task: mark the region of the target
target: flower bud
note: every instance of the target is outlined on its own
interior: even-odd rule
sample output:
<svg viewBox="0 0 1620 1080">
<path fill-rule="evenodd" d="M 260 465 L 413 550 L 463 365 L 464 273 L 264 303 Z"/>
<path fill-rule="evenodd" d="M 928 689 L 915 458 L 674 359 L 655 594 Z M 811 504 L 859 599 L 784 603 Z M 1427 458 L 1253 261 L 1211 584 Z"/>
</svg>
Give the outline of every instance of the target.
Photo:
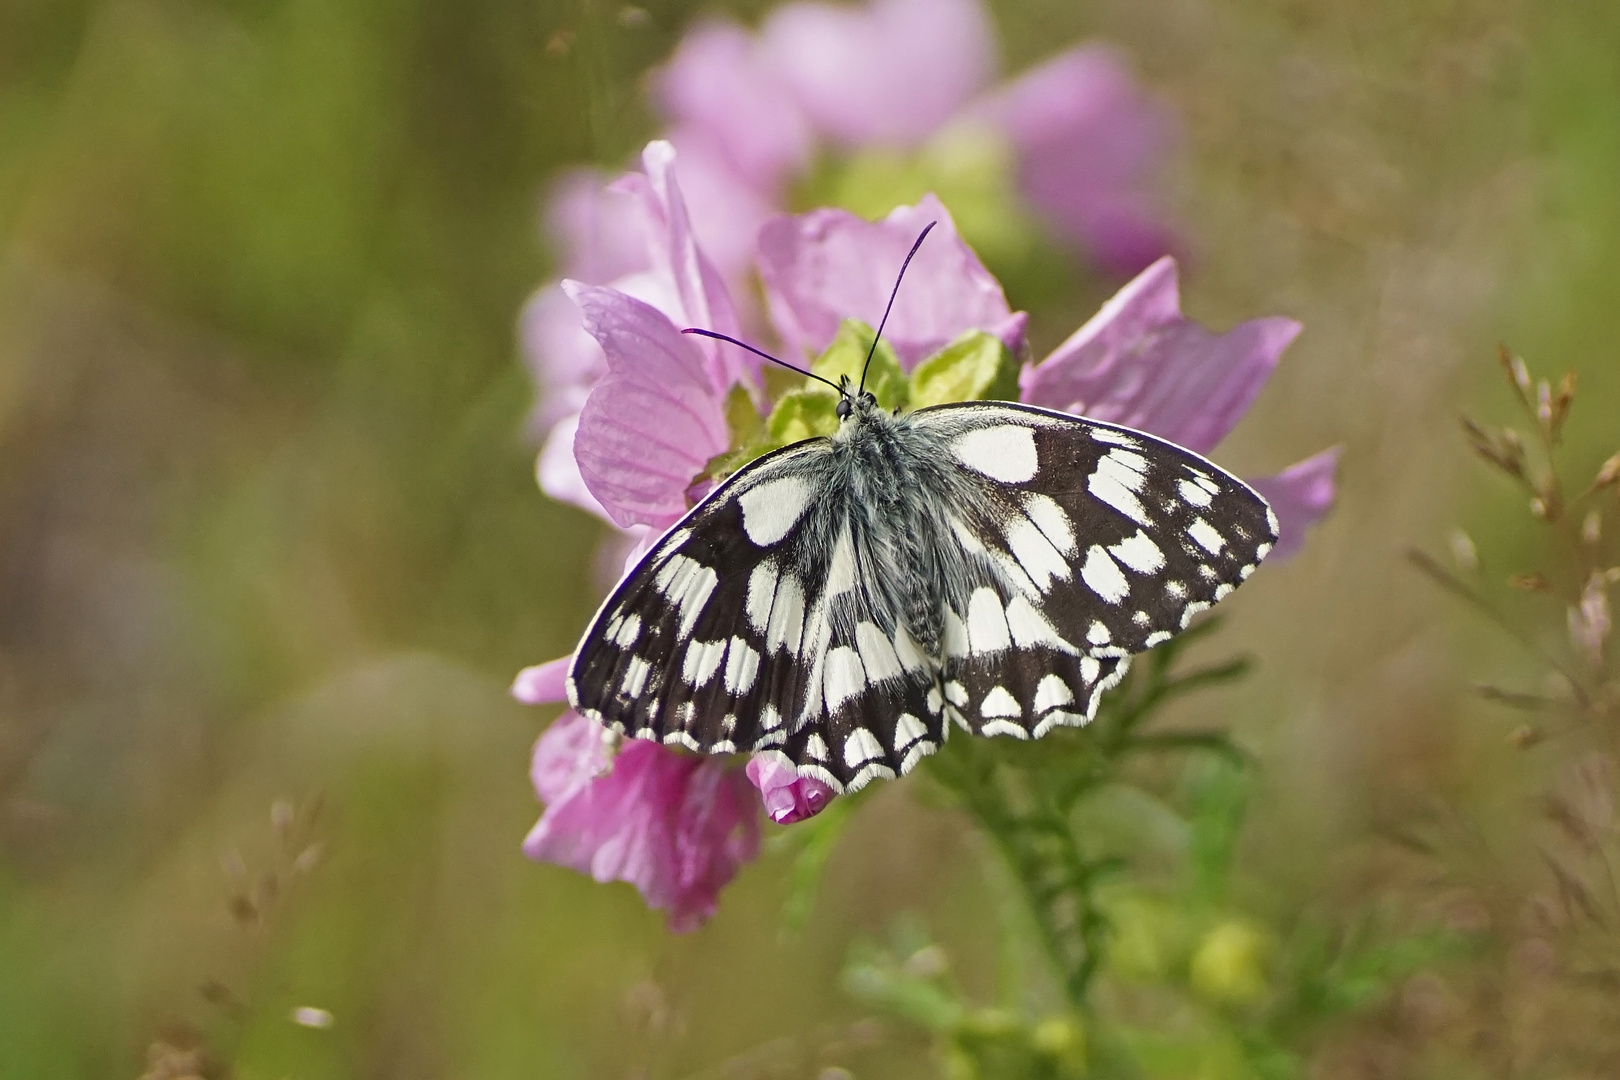
<svg viewBox="0 0 1620 1080">
<path fill-rule="evenodd" d="M 1193 989 L 1210 1000 L 1224 1004 L 1246 1004 L 1262 998 L 1270 987 L 1264 970 L 1273 944 L 1264 931 L 1245 921 L 1227 920 L 1214 927 L 1198 945 L 1191 959 L 1189 975 Z"/>
</svg>

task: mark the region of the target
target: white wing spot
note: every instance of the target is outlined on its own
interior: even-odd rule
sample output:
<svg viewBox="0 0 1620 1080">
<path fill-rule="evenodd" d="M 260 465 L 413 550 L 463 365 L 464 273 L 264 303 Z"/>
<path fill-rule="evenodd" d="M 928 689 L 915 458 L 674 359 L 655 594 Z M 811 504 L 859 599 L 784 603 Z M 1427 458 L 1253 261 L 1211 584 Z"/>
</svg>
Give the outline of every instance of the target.
<svg viewBox="0 0 1620 1080">
<path fill-rule="evenodd" d="M 807 740 L 805 750 L 807 756 L 819 761 L 827 761 L 829 754 L 826 744 L 819 734 L 812 733 Z"/>
<path fill-rule="evenodd" d="M 727 739 L 715 743 L 710 746 L 707 752 L 712 755 L 717 754 L 728 754 L 736 752 L 736 746 L 731 740 Z"/>
<path fill-rule="evenodd" d="M 1188 467 L 1187 471 L 1197 485 L 1208 494 L 1212 496 L 1219 493 L 1219 487 L 1209 476 L 1198 470 Z"/>
<path fill-rule="evenodd" d="M 1102 547 L 1093 545 L 1088 551 L 1086 560 L 1081 571 L 1082 580 L 1101 598 L 1108 603 L 1117 604 L 1129 593 L 1129 585 L 1119 567 Z"/>
<path fill-rule="evenodd" d="M 689 644 L 684 656 L 682 673 L 685 680 L 691 687 L 698 688 L 706 685 L 715 674 L 725 653 L 727 642 L 723 640 L 708 642 L 694 641 Z"/>
<path fill-rule="evenodd" d="M 1038 457 L 1032 429 L 1021 425 L 1007 424 L 970 431 L 955 440 L 951 447 L 958 460 L 967 467 L 1004 483 L 1022 483 L 1033 479 L 1038 469 Z"/>
<path fill-rule="evenodd" d="M 1225 541 L 1221 534 L 1202 518 L 1197 518 L 1186 530 L 1188 536 L 1209 554 L 1219 554 L 1225 545 Z"/>
<path fill-rule="evenodd" d="M 941 712 L 943 701 L 940 691 L 937 686 L 929 689 L 926 698 L 926 704 L 929 712 L 934 715 L 938 715 Z"/>
<path fill-rule="evenodd" d="M 1180 480 L 1177 486 L 1178 492 L 1183 500 L 1194 507 L 1203 508 L 1209 506 L 1213 500 L 1213 495 L 1201 485 L 1187 480 Z"/>
<path fill-rule="evenodd" d="M 883 746 L 871 731 L 863 727 L 857 727 L 851 731 L 844 744 L 844 761 L 849 768 L 856 769 L 864 762 L 876 759 L 881 759 L 886 755 Z"/>
<path fill-rule="evenodd" d="M 1009 720 L 997 719 L 984 723 L 979 733 L 984 736 L 1010 736 L 1025 740 L 1029 739 L 1029 733 L 1020 725 Z"/>
<path fill-rule="evenodd" d="M 746 602 L 746 612 L 749 624 L 758 633 L 762 635 L 766 632 L 778 583 L 778 571 L 774 560 L 765 560 L 756 565 L 750 574 Z"/>
<path fill-rule="evenodd" d="M 866 687 L 866 674 L 859 655 L 856 650 L 847 646 L 840 646 L 827 653 L 824 678 L 825 709 L 829 714 L 834 712 L 846 701 L 858 695 Z"/>
<path fill-rule="evenodd" d="M 1273 544 L 1269 543 L 1261 543 L 1255 550 L 1255 558 L 1262 561 L 1270 552 L 1273 548 Z"/>
<path fill-rule="evenodd" d="M 917 740 L 925 738 L 927 734 L 927 728 L 919 719 L 908 713 L 903 713 L 897 720 L 895 729 L 894 744 L 897 750 L 903 750 Z"/>
<path fill-rule="evenodd" d="M 1151 648 L 1171 638 L 1172 634 L 1167 631 L 1157 631 L 1144 638 L 1144 648 Z"/>
<path fill-rule="evenodd" d="M 1055 674 L 1045 675 L 1038 685 L 1034 700 L 1034 710 L 1037 715 L 1043 714 L 1054 708 L 1073 703 L 1074 699 L 1071 688 L 1061 677 Z"/>
<path fill-rule="evenodd" d="M 824 589 L 824 597 L 829 598 L 853 589 L 855 584 L 855 562 L 852 538 L 847 523 L 840 533 L 834 547 L 827 573 Z"/>
<path fill-rule="evenodd" d="M 936 752 L 937 746 L 932 742 L 925 739 L 916 743 L 906 754 L 902 763 L 901 774 L 909 773 L 923 757 L 929 756 Z"/>
<path fill-rule="evenodd" d="M 896 626 L 893 646 L 898 660 L 904 670 L 913 672 L 923 670 L 927 665 L 927 659 L 903 626 Z"/>
<path fill-rule="evenodd" d="M 1121 481 L 1119 474 L 1126 474 L 1139 482 L 1141 477 L 1125 468 L 1111 465 L 1111 457 L 1104 457 L 1087 481 L 1088 491 L 1099 500 L 1139 525 L 1151 526 L 1152 522 L 1141 502 L 1127 485 Z"/>
<path fill-rule="evenodd" d="M 1165 559 L 1161 550 L 1145 532 L 1138 530 L 1133 536 L 1112 546 L 1108 550 L 1118 561 L 1134 571 L 1143 574 L 1155 573 L 1165 566 Z"/>
<path fill-rule="evenodd" d="M 1234 586 L 1228 583 L 1223 583 L 1214 590 L 1214 598 L 1217 602 L 1223 599 L 1234 591 Z"/>
<path fill-rule="evenodd" d="M 966 626 L 953 609 L 946 607 L 943 612 L 943 624 L 942 647 L 945 655 L 949 657 L 962 657 L 968 654 L 968 635 Z"/>
<path fill-rule="evenodd" d="M 868 681 L 875 683 L 902 675 L 903 669 L 894 647 L 887 635 L 873 622 L 861 622 L 856 629 L 856 645 L 865 670 L 865 676 Z"/>
<path fill-rule="evenodd" d="M 1184 600 L 1189 593 L 1185 584 L 1179 581 L 1172 580 L 1165 583 L 1165 591 L 1168 596 L 1176 600 Z"/>
<path fill-rule="evenodd" d="M 810 505 L 812 490 L 808 479 L 796 476 L 788 476 L 761 483 L 741 493 L 738 498 L 742 513 L 744 530 L 751 542 L 762 547 L 776 543 L 788 535 Z"/>
<path fill-rule="evenodd" d="M 1107 626 L 1099 621 L 1094 621 L 1087 632 L 1086 640 L 1093 645 L 1106 645 L 1111 643 L 1111 634 Z"/>
<path fill-rule="evenodd" d="M 960 682 L 952 680 L 946 683 L 944 689 L 945 698 L 952 704 L 959 707 L 966 705 L 968 698 L 967 691 Z"/>
<path fill-rule="evenodd" d="M 1060 553 L 1067 556 L 1075 551 L 1075 534 L 1068 516 L 1059 504 L 1048 496 L 1038 493 L 1027 493 L 1024 498 L 1024 511 L 1045 536 L 1049 543 Z"/>
<path fill-rule="evenodd" d="M 1083 681 L 1088 684 L 1095 683 L 1099 677 L 1101 669 L 1100 661 L 1090 656 L 1082 658 L 1080 666 Z"/>
<path fill-rule="evenodd" d="M 621 684 L 621 695 L 632 699 L 639 698 L 643 691 L 649 674 L 651 670 L 651 665 L 640 657 L 632 657 L 626 667 Z"/>
<path fill-rule="evenodd" d="M 798 650 L 802 638 L 804 618 L 804 598 L 803 591 L 796 578 L 789 573 L 779 575 L 774 601 L 765 633 L 765 649 L 767 653 L 784 649 L 792 651 Z"/>
<path fill-rule="evenodd" d="M 683 555 L 674 555 L 656 574 L 654 584 L 678 610 L 681 616 L 680 638 L 689 636 L 718 581 L 718 577 L 714 570 L 703 566 Z"/>
<path fill-rule="evenodd" d="M 1016 698 L 1004 687 L 996 686 L 987 693 L 980 706 L 980 715 L 985 718 L 1008 717 L 1017 717 L 1022 715 L 1022 709 Z"/>
<path fill-rule="evenodd" d="M 666 733 L 663 737 L 662 742 L 667 745 L 681 745 L 695 752 L 702 752 L 702 746 L 696 738 L 684 731 L 677 730 Z"/>
<path fill-rule="evenodd" d="M 981 587 L 974 590 L 970 598 L 967 623 L 967 629 L 971 652 L 977 654 L 1003 651 L 1011 646 L 1011 639 L 1007 622 L 998 596 L 992 588 Z"/>
<path fill-rule="evenodd" d="M 727 691 L 734 695 L 746 694 L 753 686 L 757 676 L 761 658 L 759 653 L 752 648 L 740 637 L 732 637 L 726 658 L 725 683 Z"/>
<path fill-rule="evenodd" d="M 1091 429 L 1090 434 L 1093 441 L 1106 444 L 1135 448 L 1140 446 L 1139 441 L 1123 433 L 1112 429 L 1098 427 Z"/>
<path fill-rule="evenodd" d="M 1015 597 L 1006 607 L 1006 620 L 1014 642 L 1021 648 L 1043 645 L 1065 653 L 1075 653 L 1074 647 L 1068 643 L 1030 602 L 1023 597 Z"/>
<path fill-rule="evenodd" d="M 760 711 L 760 726 L 766 731 L 774 731 L 781 728 L 783 723 L 783 718 L 778 709 L 773 704 L 767 704 Z"/>
<path fill-rule="evenodd" d="M 1038 589 L 1045 591 L 1054 579 L 1067 580 L 1071 571 L 1068 562 L 1052 544 L 1040 527 L 1028 518 L 1020 516 L 1006 530 L 1008 547 L 1022 569 Z"/>
</svg>

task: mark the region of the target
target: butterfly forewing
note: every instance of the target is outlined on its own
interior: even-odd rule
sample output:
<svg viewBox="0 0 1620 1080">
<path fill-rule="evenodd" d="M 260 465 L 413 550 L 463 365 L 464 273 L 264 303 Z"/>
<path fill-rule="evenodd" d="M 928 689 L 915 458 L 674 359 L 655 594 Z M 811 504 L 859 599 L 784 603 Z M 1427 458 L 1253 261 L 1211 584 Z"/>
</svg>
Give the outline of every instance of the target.
<svg viewBox="0 0 1620 1080">
<path fill-rule="evenodd" d="M 1139 432 L 1005 402 L 943 405 L 898 418 L 858 412 L 834 440 L 814 439 L 761 458 L 731 478 L 671 530 L 606 601 L 578 649 L 568 689 L 574 706 L 619 731 L 708 753 L 778 750 L 801 771 L 842 790 L 906 772 L 943 742 L 951 722 L 978 734 L 1033 737 L 1092 718 L 1100 695 L 1124 675 L 1130 655 L 1165 640 L 1248 576 L 1276 541 L 1276 519 L 1253 490 L 1195 454 Z"/>
</svg>

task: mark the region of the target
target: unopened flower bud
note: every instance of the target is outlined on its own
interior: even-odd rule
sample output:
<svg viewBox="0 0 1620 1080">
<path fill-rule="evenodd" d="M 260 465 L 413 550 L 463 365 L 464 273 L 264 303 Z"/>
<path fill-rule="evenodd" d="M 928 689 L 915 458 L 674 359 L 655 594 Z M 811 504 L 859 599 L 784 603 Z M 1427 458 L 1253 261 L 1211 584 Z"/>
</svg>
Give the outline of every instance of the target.
<svg viewBox="0 0 1620 1080">
<path fill-rule="evenodd" d="M 1218 925 L 1206 935 L 1192 955 L 1189 972 L 1191 985 L 1197 992 L 1214 1001 L 1227 1004 L 1245 1004 L 1262 998 L 1270 989 L 1264 967 L 1271 951 L 1271 941 L 1264 931 L 1245 921 L 1229 920 Z"/>
</svg>

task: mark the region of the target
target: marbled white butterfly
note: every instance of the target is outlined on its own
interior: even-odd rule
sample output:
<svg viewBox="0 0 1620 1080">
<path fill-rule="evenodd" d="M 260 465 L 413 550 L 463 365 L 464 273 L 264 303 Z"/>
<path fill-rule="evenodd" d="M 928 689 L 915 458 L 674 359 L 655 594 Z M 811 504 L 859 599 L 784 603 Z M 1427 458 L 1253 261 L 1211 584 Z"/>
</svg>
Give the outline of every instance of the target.
<svg viewBox="0 0 1620 1080">
<path fill-rule="evenodd" d="M 1124 678 L 1131 655 L 1165 641 L 1251 574 L 1277 541 L 1277 520 L 1265 501 L 1243 482 L 1194 453 L 1139 431 L 1015 403 L 976 400 L 891 415 L 866 391 L 840 383 L 837 433 L 789 445 L 750 462 L 703 499 L 657 543 L 603 604 L 579 645 L 566 687 L 573 707 L 617 732 L 710 753 L 779 751 L 803 774 L 845 792 L 907 772 L 944 742 L 953 724 L 973 734 L 1039 738 L 1055 727 L 1084 725 L 1094 716 L 1101 694 Z"/>
</svg>

